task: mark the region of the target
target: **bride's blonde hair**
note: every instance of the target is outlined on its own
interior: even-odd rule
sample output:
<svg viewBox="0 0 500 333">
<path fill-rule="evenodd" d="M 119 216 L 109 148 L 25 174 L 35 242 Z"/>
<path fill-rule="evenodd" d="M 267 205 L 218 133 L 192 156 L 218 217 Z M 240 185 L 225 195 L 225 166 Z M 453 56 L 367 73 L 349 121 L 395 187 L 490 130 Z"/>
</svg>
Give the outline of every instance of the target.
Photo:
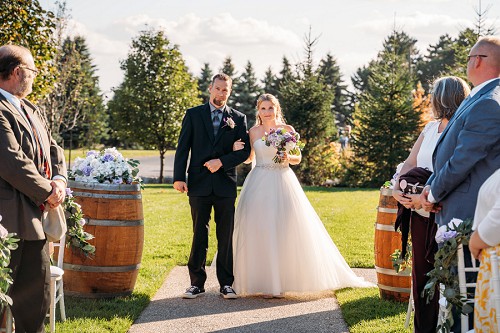
<svg viewBox="0 0 500 333">
<path fill-rule="evenodd" d="M 258 97 L 257 101 L 256 110 L 257 108 L 256 122 L 255 126 L 262 125 L 262 121 L 258 114 L 261 105 L 263 101 L 268 101 L 272 103 L 276 111 L 276 119 L 277 123 L 279 123 L 286 124 L 282 111 L 279 101 L 274 95 L 268 93 L 264 93 Z"/>
</svg>

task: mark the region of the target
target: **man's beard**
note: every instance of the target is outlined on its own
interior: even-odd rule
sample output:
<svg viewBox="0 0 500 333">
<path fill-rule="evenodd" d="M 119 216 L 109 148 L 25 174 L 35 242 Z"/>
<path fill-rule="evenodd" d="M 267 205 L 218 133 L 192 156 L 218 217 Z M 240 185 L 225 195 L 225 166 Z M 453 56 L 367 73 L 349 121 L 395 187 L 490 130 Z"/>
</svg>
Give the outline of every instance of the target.
<svg viewBox="0 0 500 333">
<path fill-rule="evenodd" d="M 215 98 L 213 100 L 213 104 L 218 107 L 221 107 L 225 105 L 226 103 L 226 101 Z"/>
<path fill-rule="evenodd" d="M 32 87 L 28 79 L 24 74 L 19 85 L 14 93 L 14 95 L 23 98 L 30 94 L 32 91 Z"/>
</svg>

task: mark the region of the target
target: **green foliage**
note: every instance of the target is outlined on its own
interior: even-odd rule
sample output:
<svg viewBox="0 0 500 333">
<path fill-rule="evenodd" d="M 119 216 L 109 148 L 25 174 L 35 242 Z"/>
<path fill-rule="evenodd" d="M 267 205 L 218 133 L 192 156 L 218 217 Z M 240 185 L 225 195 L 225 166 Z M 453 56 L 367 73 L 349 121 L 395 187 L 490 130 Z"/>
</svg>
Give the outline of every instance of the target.
<svg viewBox="0 0 500 333">
<path fill-rule="evenodd" d="M 276 94 L 275 96 L 280 100 L 281 100 L 282 94 L 281 92 L 286 82 L 293 80 L 294 74 L 293 76 L 292 67 L 288 59 L 284 56 L 283 55 L 282 62 L 282 69 L 279 73 L 279 75 L 276 79 L 277 96 Z"/>
<path fill-rule="evenodd" d="M 209 100 L 210 94 L 208 90 L 211 83 L 212 78 L 214 75 L 211 69 L 210 68 L 208 63 L 204 63 L 204 67 L 202 68 L 200 77 L 198 79 L 199 94 L 198 96 L 202 101 L 203 103 L 207 103 Z"/>
<path fill-rule="evenodd" d="M 11 251 L 17 249 L 19 240 L 14 233 L 9 233 L 0 223 L 0 314 L 4 307 L 8 305 L 12 305 L 12 300 L 7 294 L 10 286 L 13 282 L 11 275 L 12 271 L 9 267 L 11 256 Z M 1 220 L 1 214 L 0 216 L 0 222 Z"/>
<path fill-rule="evenodd" d="M 53 38 L 53 32 L 55 27 L 54 12 L 43 10 L 38 0 L 3 0 L 0 5 L 0 45 L 11 44 L 21 45 L 30 49 L 34 59 L 35 65 L 40 71 L 33 87 L 33 92 L 29 98 L 37 101 L 51 90 L 55 75 L 55 69 L 52 61 L 56 51 L 56 46 Z"/>
<path fill-rule="evenodd" d="M 348 98 L 347 85 L 344 84 L 340 68 L 335 57 L 328 53 L 325 58 L 321 60 L 317 70 L 319 75 L 323 77 L 324 82 L 333 93 L 334 97 L 331 109 L 337 124 L 342 127 L 351 122 L 352 110 L 348 105 Z"/>
<path fill-rule="evenodd" d="M 83 226 L 85 223 L 84 215 L 80 205 L 76 203 L 70 190 L 68 194 L 69 187 L 67 190 L 67 194 L 63 203 L 67 226 L 67 240 L 66 245 L 77 253 L 87 257 L 92 257 L 95 252 L 95 246 L 91 245 L 88 241 L 95 237 L 91 234 L 84 231 Z"/>
<path fill-rule="evenodd" d="M 232 81 L 232 90 L 234 91 L 236 86 L 238 85 L 237 71 L 236 73 L 235 68 L 235 67 L 230 56 L 227 56 L 224 60 L 222 66 L 219 71 L 220 73 L 224 73 L 231 77 Z M 234 106 L 236 101 L 235 97 L 233 94 L 229 96 L 228 101 L 228 105 L 230 106 Z"/>
<path fill-rule="evenodd" d="M 352 186 L 365 186 L 378 187 L 391 177 L 397 165 L 407 157 L 409 151 L 417 137 L 420 120 L 420 114 L 413 109 L 413 100 L 412 93 L 415 79 L 412 74 L 411 64 L 405 55 L 400 55 L 391 50 L 400 50 L 402 47 L 385 45 L 398 42 L 394 37 L 401 34 L 394 33 L 386 41 L 378 61 L 371 66 L 366 88 L 359 96 L 359 104 L 354 113 L 354 128 L 352 134 L 351 144 L 354 154 L 345 180 Z"/>
<path fill-rule="evenodd" d="M 157 149 L 160 153 L 161 164 L 160 171 L 160 181 L 163 180 L 163 157 L 167 149 L 175 147 L 177 142 L 182 120 L 186 109 L 200 103 L 196 79 L 191 76 L 177 46 L 172 45 L 163 31 L 150 30 L 141 32 L 139 36 L 133 40 L 131 49 L 126 60 L 122 62 L 121 67 L 125 72 L 124 80 L 116 90 L 113 98 L 108 105 L 111 117 L 111 122 L 114 132 L 114 136 L 117 140 L 138 143 L 144 147 Z"/>
<path fill-rule="evenodd" d="M 263 86 L 263 92 L 271 94 L 277 97 L 278 96 L 277 81 L 277 77 L 272 71 L 271 66 L 270 68 L 269 66 L 264 75 L 264 77 L 261 81 Z"/>
<path fill-rule="evenodd" d="M 261 94 L 261 89 L 258 84 L 256 76 L 252 65 L 250 61 L 248 61 L 244 72 L 238 77 L 237 84 L 234 86 L 232 95 L 235 101 L 234 107 L 239 111 L 245 114 L 247 118 L 247 124 L 249 128 L 255 124 L 256 120 L 256 105 L 257 97 Z"/>
<path fill-rule="evenodd" d="M 102 139 L 107 138 L 107 131 L 108 117 L 105 111 L 103 100 L 99 87 L 95 67 L 92 63 L 92 59 L 84 37 L 77 36 L 73 38 L 67 37 L 62 43 L 55 58 L 57 73 L 54 89 L 41 103 L 45 111 L 53 135 L 59 142 L 64 141 L 69 142 L 70 148 L 81 146 L 91 148 L 100 143 Z"/>
<path fill-rule="evenodd" d="M 428 300 L 439 296 L 434 294 L 440 284 L 444 285 L 444 290 L 443 295 L 447 301 L 447 307 L 450 315 L 442 325 L 438 325 L 438 332 L 443 333 L 450 333 L 450 328 L 453 324 L 453 319 L 451 315 L 451 309 L 453 305 L 464 314 L 468 314 L 472 312 L 473 308 L 465 302 L 467 298 L 461 295 L 460 291 L 457 268 L 458 262 L 458 257 L 457 252 L 460 245 L 468 245 L 472 230 L 473 221 L 468 219 L 459 224 L 452 221 L 445 226 L 448 237 L 444 236 L 444 242 L 435 255 L 434 269 L 427 273 L 429 279 L 423 291 Z M 473 294 L 468 296 L 473 299 Z"/>
<path fill-rule="evenodd" d="M 297 75 L 280 83 L 281 103 L 287 122 L 291 124 L 300 135 L 302 140 L 306 144 L 302 153 L 302 161 L 296 168 L 297 175 L 304 184 L 313 185 L 317 185 L 323 183 L 326 179 L 319 179 L 314 175 L 321 174 L 321 170 L 317 161 L 317 149 L 322 150 L 319 146 L 328 145 L 332 136 L 335 132 L 334 121 L 331 111 L 331 106 L 334 96 L 331 90 L 327 88 L 321 75 L 314 70 L 313 64 L 312 49 L 317 40 L 312 40 L 310 36 L 306 38 L 306 57 L 304 61 L 297 66 L 298 70 Z"/>
<path fill-rule="evenodd" d="M 453 39 L 447 34 L 439 37 L 439 41 L 434 45 L 430 45 L 427 50 L 427 53 L 421 61 L 417 64 L 418 72 L 417 70 L 418 79 L 422 84 L 425 90 L 429 92 L 432 81 L 441 76 L 448 75 L 448 69 L 454 66 L 456 62 L 455 57 L 455 53 L 453 49 Z"/>
</svg>

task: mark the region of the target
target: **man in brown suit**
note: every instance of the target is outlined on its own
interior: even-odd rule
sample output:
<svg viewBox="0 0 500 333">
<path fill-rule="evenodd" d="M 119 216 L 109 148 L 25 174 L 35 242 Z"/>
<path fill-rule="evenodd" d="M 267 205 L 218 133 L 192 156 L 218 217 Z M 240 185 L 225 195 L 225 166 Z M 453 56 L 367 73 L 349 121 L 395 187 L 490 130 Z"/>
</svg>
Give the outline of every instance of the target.
<svg viewBox="0 0 500 333">
<path fill-rule="evenodd" d="M 20 240 L 18 249 L 12 252 L 10 267 L 13 271 L 13 284 L 9 292 L 13 300 L 12 311 L 17 333 L 31 332 L 44 332 L 44 320 L 50 304 L 50 263 L 48 255 L 46 238 L 41 223 L 43 210 L 60 205 L 64 201 L 66 184 L 66 168 L 63 151 L 51 137 L 40 111 L 25 98 L 32 90 L 33 81 L 38 73 L 32 56 L 29 50 L 23 47 L 12 45 L 0 46 L 0 213 L 3 217 L 2 223 L 9 232 L 17 233 Z"/>
</svg>

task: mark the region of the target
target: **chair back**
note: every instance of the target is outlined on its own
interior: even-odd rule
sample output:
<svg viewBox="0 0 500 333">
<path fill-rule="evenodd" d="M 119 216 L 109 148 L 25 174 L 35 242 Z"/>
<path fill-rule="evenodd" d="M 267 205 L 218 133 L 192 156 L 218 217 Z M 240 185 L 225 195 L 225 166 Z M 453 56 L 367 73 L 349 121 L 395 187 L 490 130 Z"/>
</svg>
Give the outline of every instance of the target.
<svg viewBox="0 0 500 333">
<path fill-rule="evenodd" d="M 467 295 L 467 288 L 476 288 L 476 282 L 466 282 L 466 273 L 476 273 L 479 271 L 479 267 L 476 263 L 476 260 L 470 254 L 470 258 L 472 263 L 472 267 L 465 267 L 465 262 L 464 253 L 463 248 L 461 243 L 457 249 L 458 265 L 458 271 L 459 287 L 462 298 L 466 298 L 466 303 L 474 303 L 474 293 Z M 467 315 L 461 314 L 461 331 L 465 332 L 469 331 L 469 323 Z"/>
<path fill-rule="evenodd" d="M 490 251 L 491 270 L 492 276 L 491 275 L 490 285 L 493 290 L 493 304 L 495 307 L 496 313 L 496 317 L 497 329 L 500 333 L 500 280 L 499 263 L 499 259 L 496 250 Z"/>
<path fill-rule="evenodd" d="M 56 266 L 61 269 L 63 269 L 63 264 L 65 248 L 66 238 L 66 234 L 64 234 L 62 238 L 61 238 L 59 242 L 54 242 L 53 244 L 54 248 L 58 247 L 57 261 L 55 265 Z"/>
</svg>

